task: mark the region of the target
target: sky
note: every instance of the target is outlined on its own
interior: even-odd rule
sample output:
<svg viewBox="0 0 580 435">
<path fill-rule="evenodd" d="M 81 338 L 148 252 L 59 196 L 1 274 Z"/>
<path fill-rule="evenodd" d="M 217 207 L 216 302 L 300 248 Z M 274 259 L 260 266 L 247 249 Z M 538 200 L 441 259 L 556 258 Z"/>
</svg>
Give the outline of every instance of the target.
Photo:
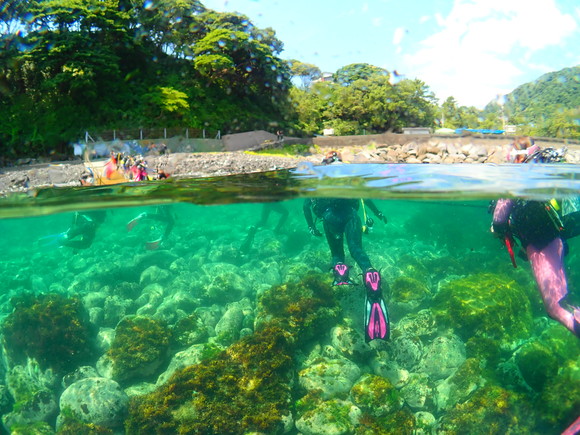
<svg viewBox="0 0 580 435">
<path fill-rule="evenodd" d="M 474 106 L 481 109 L 491 101 L 502 101 L 503 96 L 522 84 L 535 80 L 545 73 L 580 64 L 580 0 L 308 0 L 201 0 L 206 7 L 221 12 L 238 12 L 247 16 L 257 28 L 274 28 L 278 37 L 284 44 L 284 50 L 279 56 L 284 59 L 295 59 L 318 66 L 324 72 L 333 73 L 341 67 L 354 63 L 368 63 L 413 79 L 417 78 L 425 82 L 441 103 L 452 95 L 459 105 Z"/>
</svg>

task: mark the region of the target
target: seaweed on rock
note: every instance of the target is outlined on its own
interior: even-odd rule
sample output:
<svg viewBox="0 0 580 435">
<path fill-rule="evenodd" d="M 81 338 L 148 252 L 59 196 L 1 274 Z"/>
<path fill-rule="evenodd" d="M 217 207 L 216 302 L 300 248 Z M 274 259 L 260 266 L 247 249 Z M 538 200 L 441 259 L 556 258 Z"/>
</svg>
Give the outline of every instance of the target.
<svg viewBox="0 0 580 435">
<path fill-rule="evenodd" d="M 262 295 L 260 304 L 261 320 L 254 334 L 246 336 L 218 354 L 198 364 L 189 366 L 179 370 L 164 384 L 150 394 L 133 398 L 130 407 L 130 415 L 126 422 L 126 433 L 241 434 L 251 432 L 274 433 L 283 429 L 285 420 L 290 413 L 292 399 L 290 383 L 293 366 L 292 356 L 297 344 L 313 336 L 315 331 L 323 327 L 331 327 L 331 321 L 337 321 L 339 310 L 330 285 L 319 275 L 308 275 L 303 281 L 273 287 Z"/>
<path fill-rule="evenodd" d="M 27 358 L 35 358 L 43 369 L 51 368 L 60 374 L 69 371 L 89 361 L 93 353 L 93 349 L 95 334 L 90 324 L 88 315 L 80 301 L 75 298 L 67 298 L 58 294 L 49 294 L 39 295 L 25 294 L 13 299 L 14 310 L 6 319 L 2 327 L 6 349 L 15 363 L 25 364 Z"/>
</svg>

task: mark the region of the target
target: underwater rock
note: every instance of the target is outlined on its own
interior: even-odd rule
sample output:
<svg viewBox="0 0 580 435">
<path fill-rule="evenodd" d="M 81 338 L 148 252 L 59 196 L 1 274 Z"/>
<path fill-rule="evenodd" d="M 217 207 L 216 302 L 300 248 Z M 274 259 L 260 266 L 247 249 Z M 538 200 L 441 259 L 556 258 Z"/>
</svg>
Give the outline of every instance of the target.
<svg viewBox="0 0 580 435">
<path fill-rule="evenodd" d="M 190 295 L 182 291 L 178 291 L 165 297 L 161 303 L 157 308 L 154 316 L 152 316 L 169 324 L 174 324 L 182 318 L 186 317 L 188 313 L 192 313 L 198 305 L 198 300 L 195 299 Z"/>
<path fill-rule="evenodd" d="M 426 337 L 435 335 L 437 328 L 435 317 L 430 309 L 423 309 L 416 313 L 407 314 L 407 315 L 397 322 L 396 329 L 397 333 L 408 337 Z"/>
<path fill-rule="evenodd" d="M 60 405 L 61 415 L 57 421 L 57 428 L 59 424 L 58 420 L 62 421 L 62 415 L 65 410 L 70 412 L 81 421 L 112 429 L 121 427 L 128 410 L 129 398 L 126 393 L 122 390 L 118 383 L 110 379 L 98 377 L 93 377 L 80 380 L 69 386 L 63 393 L 60 398 Z"/>
<path fill-rule="evenodd" d="M 392 359 L 401 367 L 412 372 L 420 362 L 424 352 L 423 344 L 419 338 L 414 338 L 405 336 L 401 336 L 392 340 L 388 345 L 388 352 Z"/>
<path fill-rule="evenodd" d="M 348 401 L 336 399 L 320 401 L 311 409 L 301 414 L 295 423 L 297 429 L 304 435 L 340 435 L 352 433 L 360 417 L 360 410 L 352 403 Z"/>
<path fill-rule="evenodd" d="M 173 343 L 176 347 L 181 349 L 186 348 L 192 345 L 206 341 L 208 337 L 208 331 L 201 319 L 195 312 L 178 320 L 172 330 Z"/>
<path fill-rule="evenodd" d="M 209 263 L 202 266 L 203 275 L 201 280 L 203 288 L 203 292 L 202 297 L 207 301 L 222 304 L 240 300 L 244 295 L 252 290 L 248 281 L 240 273 L 239 268 L 231 264 L 221 263 Z"/>
<path fill-rule="evenodd" d="M 540 401 L 542 404 L 542 409 L 541 420 L 550 426 L 555 428 L 558 433 L 562 432 L 566 427 L 565 423 L 571 424 L 578 416 L 578 410 L 580 410 L 580 362 L 578 356 L 576 359 L 565 362 L 559 369 L 557 373 L 548 379 L 540 395 Z M 578 341 L 578 339 L 568 334 L 574 340 Z"/>
<path fill-rule="evenodd" d="M 54 419 L 58 409 L 57 399 L 51 390 L 45 390 L 36 391 L 29 397 L 24 400 L 16 401 L 12 411 L 2 416 L 2 421 L 5 427 L 10 430 L 14 426 L 27 425 L 38 422 L 48 422 Z"/>
<path fill-rule="evenodd" d="M 159 321 L 150 318 L 138 316 L 124 318 L 116 327 L 113 343 L 106 356 L 111 360 L 113 369 L 112 378 L 120 382 L 138 378 L 145 379 L 155 374 L 160 367 L 167 359 L 171 334 L 169 329 Z"/>
<path fill-rule="evenodd" d="M 561 362 L 550 347 L 538 340 L 534 340 L 525 344 L 515 352 L 514 356 L 516 364 L 524 380 L 535 392 L 541 392 L 548 380 L 557 373 Z"/>
<path fill-rule="evenodd" d="M 370 374 L 364 374 L 353 386 L 350 393 L 353 402 L 364 412 L 375 417 L 380 417 L 389 415 L 400 409 L 404 403 L 403 399 L 393 384 L 386 378 Z"/>
<path fill-rule="evenodd" d="M 151 393 L 157 388 L 156 384 L 147 382 L 141 382 L 130 386 L 124 389 L 125 392 L 129 398 L 136 396 L 139 396 Z"/>
<path fill-rule="evenodd" d="M 413 411 L 416 411 L 425 409 L 431 405 L 433 401 L 433 392 L 431 387 L 429 384 L 429 379 L 427 375 L 419 373 L 413 373 L 409 375 L 409 380 L 406 385 L 401 388 L 400 393 L 405 401 Z"/>
<path fill-rule="evenodd" d="M 158 378 L 156 384 L 158 386 L 166 383 L 177 370 L 200 363 L 204 360 L 215 356 L 224 349 L 223 348 L 212 343 L 204 343 L 202 344 L 195 344 L 184 350 L 175 354 L 171 360 L 167 368 Z"/>
<path fill-rule="evenodd" d="M 328 399 L 342 396 L 350 391 L 354 383 L 360 376 L 361 372 L 359 366 L 346 358 L 334 359 L 329 360 L 321 357 L 317 362 L 299 372 L 299 385 L 308 391 L 321 390 L 321 399 Z"/>
<path fill-rule="evenodd" d="M 427 286 L 421 281 L 415 278 L 407 276 L 400 276 L 393 281 L 390 286 L 391 289 L 389 303 L 389 309 L 398 319 L 409 313 L 417 312 L 419 307 L 431 294 Z"/>
<path fill-rule="evenodd" d="M 147 314 L 153 314 L 156 308 L 162 303 L 165 296 L 165 291 L 161 284 L 154 283 L 152 284 L 148 284 L 143 290 L 140 295 L 134 303 L 139 307 L 141 307 L 137 309 L 137 314 L 141 315 L 140 311 L 143 311 L 144 307 L 147 306 Z"/>
<path fill-rule="evenodd" d="M 231 304 L 216 325 L 215 330 L 216 335 L 215 340 L 222 345 L 228 346 L 239 338 L 239 332 L 242 326 L 244 318 L 243 310 L 234 304 Z"/>
<path fill-rule="evenodd" d="M 408 370 L 402 368 L 394 361 L 383 355 L 380 354 L 371 360 L 371 367 L 376 375 L 386 378 L 397 388 L 399 389 L 407 383 L 410 375 Z"/>
<path fill-rule="evenodd" d="M 99 327 L 103 324 L 104 320 L 104 312 L 103 308 L 99 307 L 93 307 L 88 309 L 89 319 L 90 322 L 97 327 Z"/>
<path fill-rule="evenodd" d="M 63 373 L 74 368 L 79 365 L 90 360 L 93 350 L 95 331 L 90 324 L 88 314 L 79 299 L 67 298 L 57 294 L 38 295 L 24 294 L 13 298 L 14 310 L 5 320 L 2 327 L 3 331 L 5 348 L 12 362 L 22 364 L 29 358 L 35 358 L 41 367 L 45 369 L 49 367 L 56 371 Z"/>
<path fill-rule="evenodd" d="M 295 338 L 305 342 L 314 337 L 319 337 L 322 331 L 329 331 L 331 327 L 335 325 L 341 312 L 335 296 L 334 290 L 330 284 L 330 277 L 322 274 L 309 273 L 298 282 L 291 282 L 278 286 L 273 287 L 261 295 L 258 304 L 254 330 L 258 330 L 263 324 L 270 322 L 275 323 L 288 332 Z"/>
<path fill-rule="evenodd" d="M 86 309 L 89 309 L 97 307 L 104 308 L 105 301 L 108 295 L 105 291 L 99 291 L 97 292 L 91 292 L 82 297 L 82 302 Z"/>
<path fill-rule="evenodd" d="M 441 416 L 437 429 L 438 433 L 460 434 L 479 433 L 483 431 L 490 434 L 527 433 L 536 433 L 530 429 L 534 422 L 534 418 L 530 411 L 527 400 L 522 401 L 519 395 L 495 385 L 487 385 L 474 392 L 467 401 L 460 403 Z"/>
<path fill-rule="evenodd" d="M 62 385 L 64 389 L 68 388 L 73 383 L 85 378 L 94 377 L 100 377 L 97 371 L 94 367 L 90 366 L 81 366 L 75 370 L 75 371 L 64 376 L 62 380 Z"/>
<path fill-rule="evenodd" d="M 97 335 L 96 344 L 97 349 L 99 350 L 101 354 L 107 352 L 110 348 L 113 342 L 115 335 L 115 330 L 112 328 L 100 328 Z"/>
<path fill-rule="evenodd" d="M 436 338 L 426 347 L 423 359 L 421 360 L 418 368 L 420 372 L 423 372 L 429 375 L 431 379 L 436 380 L 445 378 L 453 374 L 461 364 L 465 361 L 466 357 L 465 345 L 458 337 L 454 335 L 442 336 Z"/>
<path fill-rule="evenodd" d="M 10 430 L 10 435 L 52 435 L 56 434 L 53 428 L 48 423 L 44 422 L 35 422 L 33 423 L 13 426 Z"/>
<path fill-rule="evenodd" d="M 476 390 L 484 385 L 486 381 L 482 376 L 482 370 L 480 366 L 480 362 L 474 358 L 470 358 L 463 363 L 454 374 L 438 383 L 435 389 L 435 403 L 438 411 L 441 412 L 449 409 L 453 407 L 457 404 L 464 401 Z"/>
<path fill-rule="evenodd" d="M 270 325 L 235 343 L 225 350 L 196 365 L 191 365 L 176 371 L 167 382 L 150 394 L 133 398 L 126 426 L 127 433 L 212 433 L 216 434 L 279 433 L 286 424 L 291 400 L 290 387 L 293 348 L 286 330 Z"/>
<path fill-rule="evenodd" d="M 162 285 L 166 285 L 170 282 L 174 275 L 169 271 L 165 269 L 161 269 L 159 266 L 153 265 L 144 270 L 141 274 L 139 280 L 139 285 L 145 286 L 156 283 Z"/>
<path fill-rule="evenodd" d="M 436 433 L 436 425 L 437 421 L 435 417 L 431 413 L 424 411 L 419 411 L 414 414 L 415 418 L 416 426 L 415 430 L 414 435 L 428 435 Z"/>
<path fill-rule="evenodd" d="M 434 310 L 441 324 L 453 327 L 456 333 L 466 340 L 475 335 L 494 339 L 502 343 L 502 347 L 508 347 L 519 338 L 527 338 L 533 326 L 530 299 L 525 289 L 514 281 L 505 276 L 484 273 L 480 273 L 460 279 L 450 281 L 442 284 L 434 299 L 435 306 Z"/>
<path fill-rule="evenodd" d="M 343 356 L 344 356 L 355 361 L 366 361 L 373 350 L 365 343 L 364 337 L 360 331 L 345 325 L 340 325 L 333 328 L 330 333 L 332 346 L 341 352 Z"/>
<path fill-rule="evenodd" d="M 132 300 L 127 299 L 123 299 L 117 295 L 113 295 L 106 298 L 104 304 L 104 315 L 103 326 L 112 327 L 116 326 L 119 321 L 124 317 L 134 312 L 134 304 Z"/>
<path fill-rule="evenodd" d="M 37 422 L 48 422 L 55 417 L 58 410 L 57 398 L 54 392 L 58 383 L 57 377 L 53 373 L 51 369 L 43 371 L 35 360 L 29 359 L 25 366 L 18 365 L 9 370 L 6 376 L 6 386 L 8 391 L 14 400 L 12 411 L 4 415 L 2 419 L 5 427 L 11 430 L 14 425 L 28 425 Z"/>
</svg>

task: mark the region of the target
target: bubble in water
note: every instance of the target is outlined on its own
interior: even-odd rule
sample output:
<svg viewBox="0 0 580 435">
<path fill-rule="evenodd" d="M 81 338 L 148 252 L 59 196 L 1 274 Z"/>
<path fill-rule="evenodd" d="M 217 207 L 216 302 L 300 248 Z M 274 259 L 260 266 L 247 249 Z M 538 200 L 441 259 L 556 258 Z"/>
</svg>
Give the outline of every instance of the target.
<svg viewBox="0 0 580 435">
<path fill-rule="evenodd" d="M 150 10 L 154 8 L 154 2 L 151 0 L 146 0 L 143 4 L 143 8 L 147 10 Z"/>
</svg>

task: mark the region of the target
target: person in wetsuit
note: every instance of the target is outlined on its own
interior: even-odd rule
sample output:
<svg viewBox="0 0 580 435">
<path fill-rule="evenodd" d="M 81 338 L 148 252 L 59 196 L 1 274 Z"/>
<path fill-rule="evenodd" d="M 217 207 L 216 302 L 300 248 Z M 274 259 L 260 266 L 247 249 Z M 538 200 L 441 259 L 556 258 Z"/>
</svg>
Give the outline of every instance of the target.
<svg viewBox="0 0 580 435">
<path fill-rule="evenodd" d="M 280 233 L 284 227 L 289 215 L 289 211 L 284 204 L 277 202 L 272 202 L 263 204 L 260 221 L 255 225 L 251 226 L 248 230 L 248 233 L 240 248 L 242 252 L 247 253 L 250 249 L 253 243 L 255 235 L 259 229 L 265 227 L 272 212 L 273 212 L 279 215 L 278 222 L 273 232 Z"/>
<path fill-rule="evenodd" d="M 132 231 L 135 226 L 140 223 L 149 220 L 165 226 L 163 234 L 155 240 L 146 241 L 145 246 L 147 250 L 156 250 L 166 241 L 174 228 L 175 220 L 174 216 L 168 206 L 157 206 L 154 212 L 143 212 L 131 220 L 127 225 L 127 231 Z"/>
<path fill-rule="evenodd" d="M 94 241 L 97 230 L 104 221 L 106 216 L 106 211 L 102 210 L 94 210 L 96 211 L 77 212 L 74 214 L 73 221 L 70 228 L 59 237 L 57 244 L 61 246 L 64 246 L 76 249 L 86 249 L 90 247 Z"/>
<path fill-rule="evenodd" d="M 571 201 L 534 201 L 519 199 L 499 199 L 496 204 L 493 213 L 492 232 L 504 241 L 509 248 L 513 245 L 513 235 L 520 241 L 525 255 L 530 262 L 537 285 L 549 316 L 559 322 L 580 338 L 580 308 L 572 306 L 566 307 L 566 298 L 568 294 L 568 283 L 564 268 L 564 257 L 567 251 L 566 240 L 580 234 L 580 210 L 571 206 Z M 551 149 L 532 151 L 525 158 L 524 162 L 544 162 L 556 161 L 563 156 Z"/>
<path fill-rule="evenodd" d="M 386 306 L 382 294 L 382 281 L 379 271 L 374 268 L 362 245 L 363 226 L 358 213 L 362 200 L 358 199 L 330 198 L 315 198 L 305 200 L 303 207 L 304 214 L 310 233 L 315 236 L 322 237 L 321 233 L 317 228 L 313 216 L 322 221 L 324 231 L 331 253 L 332 268 L 334 277 L 333 285 L 346 285 L 353 284 L 349 277 L 349 268 L 345 263 L 344 238 L 346 242 L 351 255 L 363 272 L 363 281 L 367 291 L 365 306 L 365 335 L 367 342 L 376 338 L 388 339 L 390 331 Z M 371 200 L 365 200 L 364 204 L 381 220 L 386 223 L 387 219 Z M 331 151 L 322 162 L 328 164 L 341 161 L 340 155 L 336 151 Z"/>
</svg>

